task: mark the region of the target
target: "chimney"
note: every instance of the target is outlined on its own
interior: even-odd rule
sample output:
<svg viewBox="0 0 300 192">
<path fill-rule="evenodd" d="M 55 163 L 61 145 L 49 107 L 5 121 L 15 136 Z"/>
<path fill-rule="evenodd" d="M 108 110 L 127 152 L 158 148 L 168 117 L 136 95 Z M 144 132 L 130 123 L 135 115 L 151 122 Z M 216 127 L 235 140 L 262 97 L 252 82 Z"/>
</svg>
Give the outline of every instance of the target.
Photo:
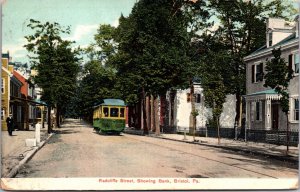
<svg viewBox="0 0 300 192">
<path fill-rule="evenodd" d="M 291 26 L 287 25 L 285 20 L 280 18 L 268 18 L 266 24 L 266 39 L 267 47 L 273 46 L 274 45 L 281 41 L 293 33 L 293 26 Z"/>
</svg>

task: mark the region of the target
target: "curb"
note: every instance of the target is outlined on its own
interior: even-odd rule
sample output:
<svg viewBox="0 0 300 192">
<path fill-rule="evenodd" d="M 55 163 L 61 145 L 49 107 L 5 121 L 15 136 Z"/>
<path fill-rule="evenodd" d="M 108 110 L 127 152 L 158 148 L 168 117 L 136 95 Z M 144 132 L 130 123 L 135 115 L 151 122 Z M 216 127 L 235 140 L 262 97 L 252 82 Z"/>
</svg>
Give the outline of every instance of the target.
<svg viewBox="0 0 300 192">
<path fill-rule="evenodd" d="M 6 176 L 3 177 L 5 178 L 12 178 L 16 176 L 18 172 L 22 165 L 23 165 L 27 162 L 34 156 L 37 151 L 41 149 L 50 138 L 53 134 L 52 132 L 49 136 L 36 147 L 31 151 L 27 154 L 26 154 L 25 158 L 20 161 L 18 165 L 13 168 Z"/>
<path fill-rule="evenodd" d="M 209 144 L 198 142 L 188 141 L 175 139 L 158 136 L 152 135 L 146 135 L 137 133 L 133 133 L 125 132 L 123 133 L 134 135 L 146 136 L 155 138 L 159 139 L 163 139 L 168 140 L 180 142 L 191 144 L 201 145 L 210 147 L 219 148 L 227 150 L 229 150 L 237 152 L 241 152 L 249 154 L 253 154 L 259 156 L 261 156 L 269 158 L 273 158 L 277 160 L 284 161 L 292 163 L 298 164 L 299 161 L 297 157 L 296 159 L 291 156 L 283 156 L 275 155 L 270 153 L 266 153 L 258 152 L 254 150 L 238 148 L 236 148 L 228 146 L 221 146 Z"/>
</svg>

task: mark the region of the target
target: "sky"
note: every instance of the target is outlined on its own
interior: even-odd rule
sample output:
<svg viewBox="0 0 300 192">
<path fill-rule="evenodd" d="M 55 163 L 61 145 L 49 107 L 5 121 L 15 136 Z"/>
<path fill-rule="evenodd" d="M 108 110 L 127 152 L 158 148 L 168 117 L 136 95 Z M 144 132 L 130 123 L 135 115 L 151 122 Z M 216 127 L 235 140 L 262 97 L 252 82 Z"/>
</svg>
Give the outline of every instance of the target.
<svg viewBox="0 0 300 192">
<path fill-rule="evenodd" d="M 95 35 L 100 24 L 110 24 L 114 26 L 118 26 L 118 20 L 121 14 L 128 16 L 136 0 L 6 0 L 2 9 L 3 14 L 2 21 L 3 19 L 2 40 L 2 52 L 5 53 L 9 52 L 13 62 L 17 62 L 28 63 L 27 50 L 23 47 L 26 43 L 24 36 L 32 34 L 34 32 L 27 27 L 30 19 L 40 20 L 43 23 L 48 22 L 56 22 L 63 26 L 71 26 L 71 34 L 67 36 L 63 36 L 65 39 L 77 41 L 75 45 L 80 45 L 80 47 L 85 47 L 92 43 L 94 35 Z"/>
<path fill-rule="evenodd" d="M 13 62 L 29 63 L 29 60 L 27 56 L 27 52 L 23 46 L 26 44 L 26 40 L 24 36 L 32 34 L 34 32 L 27 27 L 30 19 L 38 20 L 44 23 L 48 21 L 51 22 L 57 22 L 63 26 L 71 26 L 71 34 L 63 37 L 69 40 L 76 41 L 75 47 L 79 45 L 83 48 L 93 42 L 93 38 L 100 24 L 110 24 L 114 26 L 118 26 L 118 20 L 121 14 L 128 16 L 134 4 L 138 0 L 0 0 L 0 1 L 4 1 L 3 10 L 2 49 L 3 53 L 9 52 Z M 295 6 L 299 6 L 295 2 Z M 297 0 L 292 1 L 297 2 Z"/>
</svg>

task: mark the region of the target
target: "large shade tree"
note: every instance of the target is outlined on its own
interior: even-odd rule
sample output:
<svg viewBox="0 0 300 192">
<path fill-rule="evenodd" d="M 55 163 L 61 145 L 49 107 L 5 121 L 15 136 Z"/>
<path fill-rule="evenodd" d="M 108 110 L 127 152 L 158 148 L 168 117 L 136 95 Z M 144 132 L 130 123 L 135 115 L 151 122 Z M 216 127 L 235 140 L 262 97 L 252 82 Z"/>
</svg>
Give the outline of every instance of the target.
<svg viewBox="0 0 300 192">
<path fill-rule="evenodd" d="M 48 107 L 48 122 L 49 132 L 51 132 L 50 115 L 50 107 L 57 107 L 57 125 L 60 126 L 60 118 L 65 109 L 66 105 L 74 93 L 76 86 L 76 80 L 79 69 L 78 49 L 72 49 L 72 42 L 62 39 L 61 35 L 70 33 L 69 28 L 63 28 L 60 24 L 47 22 L 45 23 L 31 19 L 28 27 L 33 30 L 33 34 L 25 37 L 27 40 L 26 48 L 31 54 L 29 57 L 31 61 L 31 68 L 37 70 L 37 75 L 33 77 L 34 82 L 42 89 L 42 95 L 41 99 L 47 103 Z"/>
<path fill-rule="evenodd" d="M 207 13 L 202 9 L 203 1 L 184 1 L 176 0 L 172 1 L 166 0 L 153 1 L 147 0 L 142 0 L 136 3 L 130 15 L 126 18 L 122 16 L 120 20 L 116 35 L 116 40 L 119 44 L 118 51 L 114 60 L 115 65 L 118 70 L 118 74 L 126 93 L 136 93 L 137 97 L 130 97 L 133 98 L 140 98 L 144 104 L 145 96 L 152 95 L 156 99 L 159 95 L 163 95 L 171 88 L 186 88 L 189 84 L 190 79 L 195 75 L 191 67 L 193 63 L 190 58 L 190 45 L 192 32 L 187 32 L 200 26 L 195 24 L 191 18 L 198 20 L 208 17 Z"/>
</svg>

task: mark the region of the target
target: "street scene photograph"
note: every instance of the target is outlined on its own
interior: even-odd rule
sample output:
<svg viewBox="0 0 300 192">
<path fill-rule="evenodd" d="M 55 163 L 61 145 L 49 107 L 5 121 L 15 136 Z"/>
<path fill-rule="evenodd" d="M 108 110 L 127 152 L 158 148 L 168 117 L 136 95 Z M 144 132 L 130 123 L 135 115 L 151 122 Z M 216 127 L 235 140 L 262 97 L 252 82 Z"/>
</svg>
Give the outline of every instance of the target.
<svg viewBox="0 0 300 192">
<path fill-rule="evenodd" d="M 0 186 L 2 190 L 293 190 L 298 189 L 299 165 L 299 2 L 294 0 L 59 0 L 0 0 L 1 54 L 1 132 L 0 136 L 1 150 Z"/>
</svg>

